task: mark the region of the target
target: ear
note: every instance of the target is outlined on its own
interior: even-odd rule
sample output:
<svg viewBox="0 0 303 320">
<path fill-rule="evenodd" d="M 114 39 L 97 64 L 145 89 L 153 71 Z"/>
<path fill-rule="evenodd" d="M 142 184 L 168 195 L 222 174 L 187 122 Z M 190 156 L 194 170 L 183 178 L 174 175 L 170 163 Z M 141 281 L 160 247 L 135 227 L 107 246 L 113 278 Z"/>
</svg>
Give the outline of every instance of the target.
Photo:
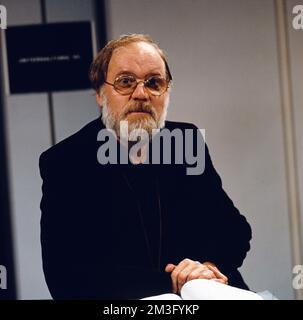
<svg viewBox="0 0 303 320">
<path fill-rule="evenodd" d="M 101 106 L 102 108 L 102 103 L 103 101 L 102 96 L 99 91 L 97 94 L 96 92 L 96 101 L 100 108 Z"/>
</svg>

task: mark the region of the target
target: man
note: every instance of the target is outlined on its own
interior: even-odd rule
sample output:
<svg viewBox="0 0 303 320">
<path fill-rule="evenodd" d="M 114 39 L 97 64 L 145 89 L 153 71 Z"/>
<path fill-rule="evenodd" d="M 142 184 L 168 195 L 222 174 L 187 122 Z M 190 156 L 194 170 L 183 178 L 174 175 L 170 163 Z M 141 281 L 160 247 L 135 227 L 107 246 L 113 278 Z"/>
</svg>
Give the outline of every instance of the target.
<svg viewBox="0 0 303 320">
<path fill-rule="evenodd" d="M 205 146 L 205 169 L 202 174 L 188 175 L 184 164 L 149 164 L 150 154 L 146 152 L 147 148 L 164 129 L 170 132 L 177 129 L 184 133 L 188 130 L 197 132 L 197 128 L 191 124 L 165 121 L 169 101 L 170 85 L 172 78 L 165 55 L 149 36 L 133 34 L 109 42 L 99 53 L 92 64 L 90 77 L 102 115 L 75 134 L 46 151 L 40 156 L 40 170 L 43 181 L 41 237 L 44 273 L 52 297 L 56 299 L 76 299 L 139 298 L 167 292 L 179 293 L 184 283 L 192 279 L 207 279 L 243 288 L 247 287 L 238 271 L 250 247 L 251 230 L 245 218 L 241 215 L 223 190 L 220 178 L 213 167 L 208 150 Z M 99 154 L 107 141 L 100 139 L 100 133 L 109 132 L 117 143 L 119 156 L 126 153 L 131 161 L 133 157 L 138 160 L 125 164 L 120 161 L 111 163 L 104 162 L 105 154 Z M 132 136 L 135 130 L 147 132 L 148 137 L 139 152 L 132 155 L 129 151 L 139 139 L 138 135 Z M 196 143 L 195 148 L 201 150 L 202 144 Z M 125 121 L 128 125 L 124 131 L 122 125 Z"/>
</svg>

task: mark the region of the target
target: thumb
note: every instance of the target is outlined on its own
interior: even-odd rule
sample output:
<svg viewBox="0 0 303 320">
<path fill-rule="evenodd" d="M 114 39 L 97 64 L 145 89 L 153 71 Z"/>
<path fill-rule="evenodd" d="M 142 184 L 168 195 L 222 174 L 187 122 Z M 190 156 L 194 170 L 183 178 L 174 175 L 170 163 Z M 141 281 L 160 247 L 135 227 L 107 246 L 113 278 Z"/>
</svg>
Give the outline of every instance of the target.
<svg viewBox="0 0 303 320">
<path fill-rule="evenodd" d="M 169 273 L 173 271 L 174 270 L 176 266 L 174 264 L 168 263 L 170 264 L 167 264 L 165 268 L 165 272 L 169 272 Z"/>
</svg>

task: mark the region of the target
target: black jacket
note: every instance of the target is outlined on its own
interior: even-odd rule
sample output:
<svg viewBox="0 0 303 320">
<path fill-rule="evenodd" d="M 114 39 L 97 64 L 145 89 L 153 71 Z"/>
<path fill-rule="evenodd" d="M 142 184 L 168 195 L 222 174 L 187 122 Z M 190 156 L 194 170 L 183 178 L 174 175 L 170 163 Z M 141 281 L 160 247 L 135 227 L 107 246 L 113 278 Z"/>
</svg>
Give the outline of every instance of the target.
<svg viewBox="0 0 303 320">
<path fill-rule="evenodd" d="M 43 196 L 41 202 L 41 238 L 44 273 L 49 290 L 54 299 L 93 299 L 138 298 L 172 291 L 170 276 L 163 271 L 167 263 L 178 263 L 185 258 L 201 261 L 212 261 L 229 279 L 229 284 L 242 288 L 248 288 L 237 269 L 241 266 L 250 247 L 251 229 L 245 218 L 240 214 L 222 188 L 221 180 L 212 164 L 207 147 L 205 157 L 205 170 L 202 175 L 190 176 L 186 175 L 183 165 L 100 165 L 97 159 L 97 151 L 102 143 L 97 140 L 97 133 L 104 128 L 99 117 L 87 125 L 78 132 L 43 153 L 40 158 L 40 170 L 43 181 Z M 185 129 L 196 129 L 194 125 L 167 121 L 166 126 L 170 131 L 176 128 Z M 155 219 L 148 220 L 153 213 Z"/>
</svg>

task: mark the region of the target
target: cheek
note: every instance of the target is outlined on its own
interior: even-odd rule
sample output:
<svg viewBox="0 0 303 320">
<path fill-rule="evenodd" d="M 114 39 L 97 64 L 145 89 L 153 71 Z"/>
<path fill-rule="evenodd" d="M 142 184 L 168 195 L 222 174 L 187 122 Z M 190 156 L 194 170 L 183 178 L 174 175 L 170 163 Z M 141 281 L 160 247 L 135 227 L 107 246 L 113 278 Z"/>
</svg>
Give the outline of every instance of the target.
<svg viewBox="0 0 303 320">
<path fill-rule="evenodd" d="M 109 94 L 107 99 L 108 104 L 114 113 L 119 113 L 124 107 L 127 103 L 128 102 L 128 98 L 124 96 L 113 94 L 110 95 Z"/>
<path fill-rule="evenodd" d="M 152 103 L 158 114 L 159 117 L 162 113 L 164 109 L 166 99 L 164 98 L 166 97 L 158 97 L 160 98 L 156 98 L 153 102 L 152 100 Z"/>
</svg>

